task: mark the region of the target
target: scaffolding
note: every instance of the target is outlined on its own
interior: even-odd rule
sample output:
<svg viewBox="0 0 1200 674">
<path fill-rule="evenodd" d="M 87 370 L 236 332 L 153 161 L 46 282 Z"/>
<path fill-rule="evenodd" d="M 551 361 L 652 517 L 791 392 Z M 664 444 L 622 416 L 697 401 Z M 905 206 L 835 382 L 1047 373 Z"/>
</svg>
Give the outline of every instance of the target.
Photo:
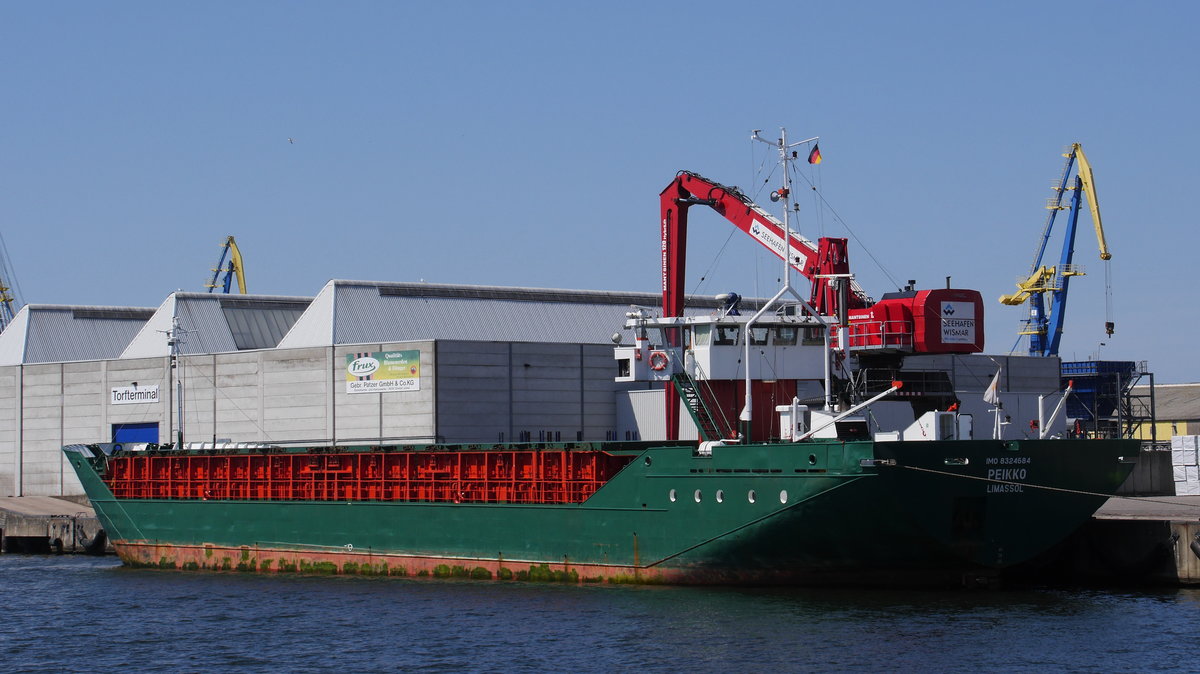
<svg viewBox="0 0 1200 674">
<path fill-rule="evenodd" d="M 1061 363 L 1062 387 L 1073 381 L 1074 392 L 1068 402 L 1067 417 L 1075 419 L 1074 432 L 1078 435 L 1095 438 L 1140 438 L 1144 425 L 1149 424 L 1151 442 L 1156 442 L 1154 386 L 1153 373 L 1149 372 L 1145 361 L 1079 361 Z M 1134 393 L 1134 387 L 1148 382 L 1147 392 Z"/>
</svg>

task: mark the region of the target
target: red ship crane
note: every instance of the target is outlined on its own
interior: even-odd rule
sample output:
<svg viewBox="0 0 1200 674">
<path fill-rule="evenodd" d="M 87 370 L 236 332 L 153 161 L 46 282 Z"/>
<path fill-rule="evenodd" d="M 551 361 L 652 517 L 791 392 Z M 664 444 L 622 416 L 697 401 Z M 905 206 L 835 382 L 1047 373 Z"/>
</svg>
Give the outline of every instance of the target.
<svg viewBox="0 0 1200 674">
<path fill-rule="evenodd" d="M 707 205 L 781 259 L 788 255 L 787 263 L 811 282 L 809 306 L 820 315 L 837 317 L 834 347 L 845 354 L 976 353 L 984 350 L 983 301 L 979 291 L 949 288 L 916 291 L 912 284 L 902 290 L 884 294 L 877 303 L 851 278 L 846 238 L 820 237 L 815 245 L 760 207 L 735 187 L 726 186 L 689 171 L 681 171 L 660 194 L 660 216 L 663 317 L 683 316 L 688 212 L 691 205 Z M 676 439 L 679 402 L 673 395 L 666 395 L 667 439 Z M 665 331 L 667 346 L 680 347 L 681 336 L 677 331 Z M 786 185 L 772 194 L 772 199 L 791 203 Z"/>
<path fill-rule="evenodd" d="M 848 285 L 842 281 L 851 277 L 846 238 L 821 237 L 816 244 L 792 230 L 789 263 L 812 283 L 809 304 L 821 315 L 838 317 L 839 329 L 838 348 L 849 351 L 912 353 L 976 353 L 984 350 L 983 305 L 979 291 L 953 288 L 918 290 L 910 286 L 898 292 L 885 293 L 877 303 L 852 279 Z M 681 171 L 660 195 L 663 316 L 683 316 L 688 209 L 694 205 L 707 205 L 780 258 L 785 256 L 785 225 L 734 187 L 726 186 L 689 171 Z"/>
<path fill-rule="evenodd" d="M 660 195 L 661 211 L 663 316 L 680 316 L 683 312 L 688 209 L 693 205 L 707 205 L 779 257 L 784 258 L 785 227 L 783 223 L 756 204 L 735 187 L 726 186 L 689 171 L 681 171 Z M 791 236 L 791 265 L 812 282 L 809 304 L 823 315 L 835 315 L 837 307 L 844 306 L 848 310 L 870 306 L 874 301 L 853 281 L 848 297 L 840 303 L 834 281 L 849 274 L 846 238 L 821 237 L 816 244 L 792 231 Z"/>
</svg>

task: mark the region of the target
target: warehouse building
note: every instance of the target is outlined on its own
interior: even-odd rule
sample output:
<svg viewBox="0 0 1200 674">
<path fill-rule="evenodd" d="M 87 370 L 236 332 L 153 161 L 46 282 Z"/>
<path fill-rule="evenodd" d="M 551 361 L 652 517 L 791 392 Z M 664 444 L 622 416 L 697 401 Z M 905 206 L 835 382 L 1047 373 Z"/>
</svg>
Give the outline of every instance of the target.
<svg viewBox="0 0 1200 674">
<path fill-rule="evenodd" d="M 1194 383 L 1185 384 L 1160 384 L 1136 386 L 1132 390 L 1132 397 L 1136 399 L 1154 399 L 1154 429 L 1148 423 L 1141 426 L 1137 437 L 1147 440 L 1154 438 L 1161 442 L 1165 442 L 1176 436 L 1193 436 L 1200 435 L 1200 384 Z"/>
<path fill-rule="evenodd" d="M 24 307 L 0 339 L 0 496 L 82 494 L 82 489 L 62 458 L 61 445 L 102 441 L 168 443 L 182 435 L 185 442 L 254 442 L 280 445 L 568 440 L 606 440 L 618 435 L 618 392 L 648 385 L 615 383 L 611 336 L 621 328 L 631 305 L 654 306 L 661 301 L 655 294 L 333 280 L 313 298 L 173 292 L 158 309 L 32 305 Z M 693 311 L 709 312 L 717 302 L 693 297 Z"/>
</svg>

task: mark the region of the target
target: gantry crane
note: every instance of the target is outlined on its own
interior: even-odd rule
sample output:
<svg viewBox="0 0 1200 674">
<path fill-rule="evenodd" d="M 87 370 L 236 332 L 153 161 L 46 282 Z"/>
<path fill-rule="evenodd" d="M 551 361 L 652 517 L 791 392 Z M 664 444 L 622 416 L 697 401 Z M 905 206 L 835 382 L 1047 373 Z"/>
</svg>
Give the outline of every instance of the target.
<svg viewBox="0 0 1200 674">
<path fill-rule="evenodd" d="M 15 300 L 9 287 L 4 282 L 0 277 L 0 332 L 11 323 L 15 316 L 14 306 Z"/>
<path fill-rule="evenodd" d="M 13 320 L 17 312 L 22 305 L 17 292 L 12 286 L 16 286 L 15 273 L 2 237 L 0 237 L 0 330 L 6 328 Z"/>
<path fill-rule="evenodd" d="M 242 258 L 234 237 L 230 235 L 222 245 L 222 253 L 216 266 L 213 270 L 212 280 L 206 284 L 209 294 L 219 287 L 224 294 L 230 294 L 232 281 L 236 275 L 239 295 L 247 292 Z M 224 274 L 223 280 L 218 284 L 221 274 Z M 225 264 L 228 257 L 228 265 Z"/>
<path fill-rule="evenodd" d="M 1098 242 L 1100 259 L 1107 262 L 1111 257 L 1104 235 L 1091 167 L 1079 143 L 1074 143 L 1064 156 L 1066 160 L 1061 176 L 1047 205 L 1049 212 L 1029 276 L 1017 284 L 1018 292 L 1000 297 L 1002 304 L 1014 306 L 1029 303 L 1029 319 L 1022 322 L 1019 335 L 1029 335 L 1029 354 L 1035 356 L 1058 356 L 1062 334 L 1070 277 L 1084 275 L 1083 269 L 1073 263 L 1074 242 L 1082 199 L 1086 196 Z M 1070 210 L 1059 263 L 1053 266 L 1042 265 L 1057 213 L 1063 210 Z M 1110 302 L 1105 327 L 1107 335 L 1113 335 L 1114 325 Z M 1062 205 L 1063 195 L 1071 191 L 1069 206 Z M 1073 185 L 1069 186 L 1072 168 L 1076 168 Z M 1111 294 L 1111 288 L 1106 285 L 1106 295 Z"/>
</svg>

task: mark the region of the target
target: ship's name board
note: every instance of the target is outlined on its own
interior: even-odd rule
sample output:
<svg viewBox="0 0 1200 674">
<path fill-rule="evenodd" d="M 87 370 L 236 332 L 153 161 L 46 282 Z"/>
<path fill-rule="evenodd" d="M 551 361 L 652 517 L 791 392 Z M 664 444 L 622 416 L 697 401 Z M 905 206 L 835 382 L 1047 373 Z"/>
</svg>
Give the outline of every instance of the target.
<svg viewBox="0 0 1200 674">
<path fill-rule="evenodd" d="M 114 405 L 158 403 L 160 401 L 158 384 L 151 386 L 111 387 L 111 394 L 110 403 Z"/>
<path fill-rule="evenodd" d="M 972 344 L 976 342 L 975 335 L 976 324 L 974 303 L 943 301 L 941 305 L 941 340 L 943 344 L 961 343 Z"/>
<path fill-rule="evenodd" d="M 1029 468 L 1023 467 L 1032 463 L 1030 457 L 1018 457 L 988 457 L 985 462 L 988 467 L 987 472 L 987 493 L 1022 493 L 1024 485 L 1018 483 L 1027 482 Z"/>
</svg>

